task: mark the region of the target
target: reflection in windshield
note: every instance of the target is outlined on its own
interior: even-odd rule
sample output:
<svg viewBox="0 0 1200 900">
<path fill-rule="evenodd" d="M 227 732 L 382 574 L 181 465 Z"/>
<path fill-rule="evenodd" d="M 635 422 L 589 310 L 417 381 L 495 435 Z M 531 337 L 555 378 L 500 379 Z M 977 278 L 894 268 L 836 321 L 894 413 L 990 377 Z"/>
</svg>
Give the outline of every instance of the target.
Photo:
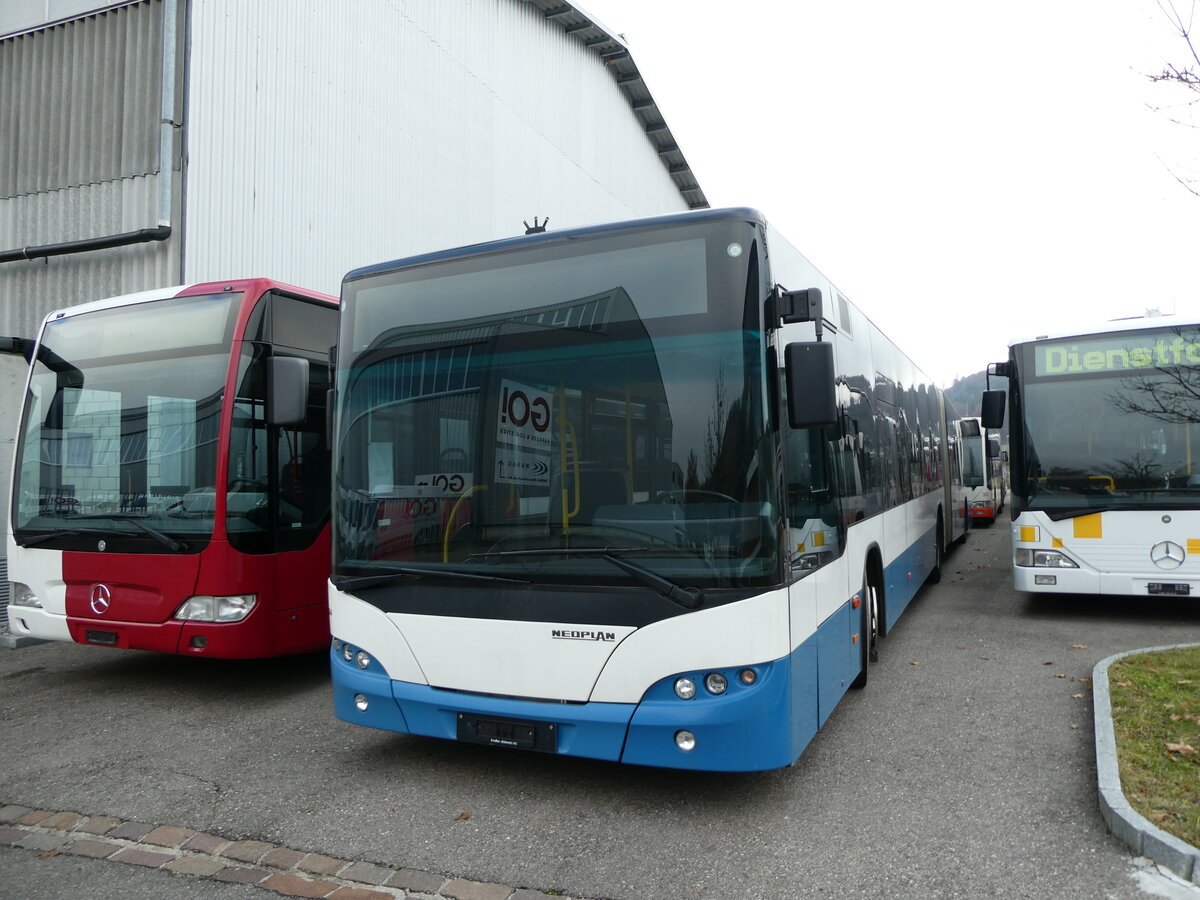
<svg viewBox="0 0 1200 900">
<path fill-rule="evenodd" d="M 769 576 L 775 563 L 776 514 L 761 485 L 770 484 L 769 459 L 760 458 L 763 425 L 759 397 L 761 346 L 757 333 L 652 327 L 626 289 L 616 285 L 585 297 L 470 319 L 387 330 L 342 374 L 336 555 L 337 569 L 365 577 L 410 562 L 544 582 L 644 584 L 688 603 L 696 602 L 692 586 L 746 584 Z M 619 548 L 637 547 L 637 563 L 621 559 Z"/>
<path fill-rule="evenodd" d="M 47 325 L 43 338 L 47 353 L 72 363 L 69 371 L 35 362 L 25 413 L 14 492 L 14 523 L 18 542 L 26 544 L 87 533 L 139 536 L 178 549 L 179 535 L 204 535 L 212 531 L 212 508 L 203 501 L 215 481 L 220 401 L 229 359 L 223 347 L 234 295 L 156 302 L 70 317 Z M 217 347 L 184 349 L 177 326 L 184 327 L 186 336 L 217 341 Z"/>
<path fill-rule="evenodd" d="M 1173 332 L 1153 332 L 1132 337 L 1112 336 L 1106 343 L 1092 342 L 1101 349 L 1076 351 L 1075 359 L 1094 362 L 1096 374 L 1071 372 L 1069 378 L 1025 378 L 1021 389 L 1026 428 L 1021 486 L 1026 494 L 1028 507 L 1071 512 L 1107 508 L 1166 507 L 1200 507 L 1200 369 L 1184 355 L 1177 366 L 1169 348 L 1185 338 Z M 1150 354 L 1156 346 L 1166 348 L 1163 364 L 1125 368 L 1124 361 L 1135 356 L 1142 344 Z M 1025 372 L 1048 371 L 1043 359 L 1057 359 L 1044 349 L 1036 360 L 1030 347 L 1025 350 Z M 1130 351 L 1118 347 L 1118 340 L 1139 345 Z M 1188 333 L 1185 347 L 1200 346 Z M 1063 353 L 1064 367 L 1073 359 Z"/>
</svg>

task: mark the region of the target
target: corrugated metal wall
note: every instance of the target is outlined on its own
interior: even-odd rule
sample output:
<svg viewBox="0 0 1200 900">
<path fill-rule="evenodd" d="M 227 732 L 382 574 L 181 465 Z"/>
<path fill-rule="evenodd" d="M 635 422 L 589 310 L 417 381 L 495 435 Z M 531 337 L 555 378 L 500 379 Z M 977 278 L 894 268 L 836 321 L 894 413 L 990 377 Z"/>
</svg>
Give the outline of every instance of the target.
<svg viewBox="0 0 1200 900">
<path fill-rule="evenodd" d="M 687 205 L 603 62 L 532 6 L 517 0 L 356 0 L 352 3 L 286 0 L 192 0 L 185 280 L 242 275 L 270 275 L 335 293 L 342 275 L 351 268 L 426 250 L 520 234 L 523 220 L 548 216 L 552 228 L 685 209 Z"/>
<path fill-rule="evenodd" d="M 163 12 L 163 0 L 141 1 L 0 41 L 0 80 L 6 96 L 0 107 L 0 250 L 87 239 L 158 225 L 159 139 Z M 0 265 L 0 333 L 32 335 L 44 314 L 54 307 L 179 281 L 179 255 L 173 241 Z"/>
</svg>

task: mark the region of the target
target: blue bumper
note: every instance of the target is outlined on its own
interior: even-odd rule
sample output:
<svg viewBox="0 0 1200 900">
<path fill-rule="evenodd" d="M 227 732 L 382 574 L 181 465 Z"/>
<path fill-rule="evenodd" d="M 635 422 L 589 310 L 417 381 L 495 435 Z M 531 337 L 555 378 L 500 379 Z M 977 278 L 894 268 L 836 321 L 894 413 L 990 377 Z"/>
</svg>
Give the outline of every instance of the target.
<svg viewBox="0 0 1200 900">
<path fill-rule="evenodd" d="M 567 703 L 532 701 L 444 690 L 390 679 L 373 661 L 365 671 L 335 651 L 330 654 L 335 715 L 346 722 L 396 732 L 453 740 L 477 738 L 476 724 L 483 719 L 490 734 L 494 728 L 514 727 L 526 734 L 538 733 L 539 748 L 561 754 L 643 765 L 707 771 L 757 771 L 787 766 L 796 759 L 816 731 L 817 652 L 815 639 L 798 648 L 789 658 L 739 668 L 677 673 L 652 685 L 639 703 Z M 713 671 L 725 675 L 729 688 L 721 695 L 708 694 L 703 681 Z M 697 686 L 696 696 L 688 701 L 675 696 L 674 683 L 681 676 L 690 677 Z M 694 748 L 686 752 L 677 745 L 676 735 L 686 730 L 695 736 Z M 520 747 L 520 740 L 486 739 L 481 742 Z M 746 685 L 738 675 L 744 669 L 754 670 L 755 682 Z"/>
</svg>

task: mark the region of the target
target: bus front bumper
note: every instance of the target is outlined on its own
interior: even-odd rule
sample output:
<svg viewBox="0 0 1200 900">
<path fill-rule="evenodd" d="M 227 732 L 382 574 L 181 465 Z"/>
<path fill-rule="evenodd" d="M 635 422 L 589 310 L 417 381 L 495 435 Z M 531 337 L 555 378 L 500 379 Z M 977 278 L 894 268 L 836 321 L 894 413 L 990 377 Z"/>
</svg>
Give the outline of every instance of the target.
<svg viewBox="0 0 1200 900">
<path fill-rule="evenodd" d="M 759 771 L 791 765 L 811 735 L 798 736 L 789 725 L 788 716 L 780 713 L 791 702 L 788 659 L 760 665 L 761 677 L 754 687 L 730 692 L 728 696 L 680 701 L 673 694 L 674 675 L 653 685 L 639 703 L 562 703 L 518 699 L 446 690 L 391 679 L 370 655 L 351 646 L 347 659 L 337 641 L 330 658 L 335 716 L 347 722 L 390 731 L 504 748 L 525 749 L 644 765 L 704 771 Z"/>
</svg>

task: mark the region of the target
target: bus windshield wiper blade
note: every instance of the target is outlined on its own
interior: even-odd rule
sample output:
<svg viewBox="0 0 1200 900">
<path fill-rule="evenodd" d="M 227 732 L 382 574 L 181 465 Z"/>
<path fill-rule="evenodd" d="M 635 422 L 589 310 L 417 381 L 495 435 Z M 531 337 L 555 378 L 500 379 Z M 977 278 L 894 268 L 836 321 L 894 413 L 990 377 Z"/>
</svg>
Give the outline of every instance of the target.
<svg viewBox="0 0 1200 900">
<path fill-rule="evenodd" d="M 443 577 L 460 580 L 524 584 L 529 584 L 527 580 L 499 576 L 470 573 L 456 570 L 437 570 L 403 567 L 405 568 L 391 568 L 385 573 L 376 575 L 350 576 L 331 579 L 334 587 L 344 591 L 368 588 L 391 583 L 408 578 Z"/>
<path fill-rule="evenodd" d="M 573 548 L 535 548 L 504 551 L 487 552 L 476 555 L 486 557 L 561 556 L 590 556 L 600 558 L 621 569 L 644 585 L 656 591 L 667 599 L 686 609 L 697 609 L 704 604 L 704 591 L 697 587 L 685 587 L 660 575 L 648 568 L 615 555 L 621 553 L 646 551 L 647 547 L 577 547 Z"/>
<path fill-rule="evenodd" d="M 120 513 L 99 513 L 75 516 L 72 520 L 90 520 L 111 519 L 115 521 L 127 522 L 150 536 L 174 552 L 185 552 L 188 548 L 188 544 L 170 537 L 162 532 L 147 525 L 140 521 L 142 517 L 136 514 Z"/>
</svg>

